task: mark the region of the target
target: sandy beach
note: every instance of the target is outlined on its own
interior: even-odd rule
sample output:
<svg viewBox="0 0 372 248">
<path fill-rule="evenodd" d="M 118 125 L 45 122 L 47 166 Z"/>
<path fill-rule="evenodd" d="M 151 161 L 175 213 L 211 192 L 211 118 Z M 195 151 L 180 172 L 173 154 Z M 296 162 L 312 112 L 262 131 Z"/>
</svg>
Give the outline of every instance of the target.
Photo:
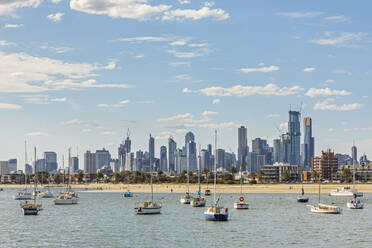
<svg viewBox="0 0 372 248">
<path fill-rule="evenodd" d="M 258 184 L 254 185 L 243 185 L 243 193 L 248 194 L 277 194 L 298 194 L 301 190 L 301 184 Z M 75 185 L 74 183 L 73 188 L 85 189 L 89 192 L 108 192 L 115 193 L 126 192 L 128 185 L 126 184 L 91 184 L 87 185 L 83 184 Z M 154 193 L 185 193 L 187 189 L 187 184 L 154 184 Z M 240 193 L 240 185 L 221 185 L 217 185 L 217 193 Z M 150 185 L 146 184 L 132 184 L 128 186 L 133 193 L 150 193 Z M 353 186 L 349 184 L 322 184 L 321 189 L 321 193 L 329 193 L 331 189 L 336 189 L 337 187 L 348 186 Z M 365 193 L 372 193 L 372 184 L 355 184 L 358 191 Z M 304 184 L 305 193 L 318 193 L 318 184 Z M 9 188 L 24 187 L 24 185 L 0 185 L 0 188 Z M 198 188 L 198 184 L 190 184 L 189 188 L 191 192 L 197 192 Z M 209 184 L 208 187 L 213 193 L 213 185 Z M 202 185 L 202 193 L 207 187 L 207 185 Z"/>
</svg>

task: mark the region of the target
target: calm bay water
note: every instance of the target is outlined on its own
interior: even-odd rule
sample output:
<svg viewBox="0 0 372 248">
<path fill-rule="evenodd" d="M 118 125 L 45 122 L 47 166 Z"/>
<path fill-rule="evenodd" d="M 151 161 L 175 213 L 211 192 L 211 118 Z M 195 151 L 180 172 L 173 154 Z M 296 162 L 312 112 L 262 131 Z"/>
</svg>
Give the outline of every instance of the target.
<svg viewBox="0 0 372 248">
<path fill-rule="evenodd" d="M 136 201 L 141 201 L 149 198 L 150 194 L 137 194 L 132 198 L 124 198 L 118 193 L 97 193 L 81 192 L 79 204 L 71 206 L 54 206 L 51 199 L 43 199 L 44 210 L 40 212 L 38 216 L 23 216 L 19 206 L 19 202 L 12 199 L 15 190 L 7 189 L 0 193 L 0 247 L 182 247 L 238 247 L 372 247 L 372 195 L 364 195 L 365 210 L 350 210 L 346 208 L 347 198 L 336 198 L 322 195 L 323 202 L 333 202 L 343 208 L 343 213 L 339 215 L 318 215 L 310 214 L 306 204 L 296 203 L 296 195 L 288 194 L 247 194 L 245 198 L 250 204 L 251 209 L 244 211 L 233 210 L 233 203 L 239 195 L 227 194 L 222 194 L 222 202 L 224 206 L 229 208 L 229 221 L 224 223 L 220 222 L 208 222 L 204 220 L 203 214 L 204 208 L 193 208 L 188 205 L 182 205 L 178 202 L 182 194 L 156 194 L 155 198 L 163 202 L 162 214 L 151 216 L 136 216 L 133 209 Z M 310 195 L 310 203 L 317 202 L 317 195 Z M 213 197 L 207 197 L 207 206 L 211 203 Z"/>
</svg>

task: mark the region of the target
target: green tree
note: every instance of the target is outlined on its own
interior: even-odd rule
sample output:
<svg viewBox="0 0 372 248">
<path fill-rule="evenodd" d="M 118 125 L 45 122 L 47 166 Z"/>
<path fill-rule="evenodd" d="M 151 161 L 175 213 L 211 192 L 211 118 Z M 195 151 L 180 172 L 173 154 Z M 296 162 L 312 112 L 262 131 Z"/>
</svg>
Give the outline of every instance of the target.
<svg viewBox="0 0 372 248">
<path fill-rule="evenodd" d="M 259 182 L 263 182 L 262 181 L 264 175 L 264 172 L 261 170 L 260 170 L 257 175 L 257 178 Z"/>
<path fill-rule="evenodd" d="M 342 169 L 342 175 L 343 181 L 350 182 L 352 181 L 352 174 L 350 170 L 350 169 L 345 166 Z"/>
<path fill-rule="evenodd" d="M 229 171 L 229 172 L 233 174 L 237 173 L 236 167 L 234 166 L 232 166 Z"/>
</svg>

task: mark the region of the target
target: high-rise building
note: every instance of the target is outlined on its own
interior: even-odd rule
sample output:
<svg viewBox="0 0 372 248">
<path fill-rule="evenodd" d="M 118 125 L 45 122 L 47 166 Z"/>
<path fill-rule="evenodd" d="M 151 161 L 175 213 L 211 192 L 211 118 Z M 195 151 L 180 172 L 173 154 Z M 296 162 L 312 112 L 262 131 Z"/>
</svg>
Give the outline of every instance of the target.
<svg viewBox="0 0 372 248">
<path fill-rule="evenodd" d="M 111 155 L 110 155 L 109 151 L 104 148 L 101 150 L 96 150 L 96 154 L 95 152 L 96 158 L 96 170 L 100 169 L 104 166 L 109 166 L 110 164 L 111 159 Z"/>
<path fill-rule="evenodd" d="M 289 163 L 292 165 L 300 165 L 301 151 L 301 141 L 300 120 L 300 112 L 296 111 L 289 111 L 288 133 L 288 134 L 290 138 L 290 150 Z"/>
<path fill-rule="evenodd" d="M 331 180 L 337 172 L 338 168 L 338 160 L 334 153 L 330 149 L 326 152 L 322 151 L 322 156 L 320 157 L 314 157 L 312 158 L 311 171 L 316 171 L 322 180 Z"/>
<path fill-rule="evenodd" d="M 282 148 L 281 150 L 282 146 L 281 141 L 280 139 L 274 139 L 273 142 L 273 162 L 276 163 L 282 162 Z"/>
<path fill-rule="evenodd" d="M 246 165 L 245 164 L 247 154 L 249 151 L 247 140 L 247 128 L 243 126 L 242 126 L 238 128 L 238 168 L 236 169 L 240 170 L 240 165 L 243 171 L 244 170 L 245 170 Z"/>
<path fill-rule="evenodd" d="M 207 169 L 211 169 L 210 166 L 209 161 L 210 163 L 210 158 L 209 151 L 205 149 L 202 149 L 200 152 L 200 169 L 202 170 Z"/>
<path fill-rule="evenodd" d="M 0 175 L 5 175 L 9 174 L 8 165 L 8 161 L 0 161 Z"/>
<path fill-rule="evenodd" d="M 154 169 L 153 166 L 155 155 L 155 141 L 154 137 L 150 136 L 152 135 L 150 133 L 149 142 L 149 153 L 150 169 L 152 170 Z"/>
<path fill-rule="evenodd" d="M 177 144 L 176 143 L 171 136 L 168 140 L 168 164 L 167 168 L 168 172 L 175 172 L 175 153 L 177 148 Z"/>
<path fill-rule="evenodd" d="M 36 168 L 36 171 L 37 173 L 42 172 L 47 172 L 46 167 L 46 160 L 44 159 L 40 159 L 36 160 L 36 165 L 35 167 L 35 162 L 33 162 L 34 166 L 33 168 Z"/>
<path fill-rule="evenodd" d="M 117 159 L 112 159 L 110 162 L 110 167 L 114 173 L 116 173 L 120 172 L 119 160 Z"/>
<path fill-rule="evenodd" d="M 288 134 L 283 134 L 281 138 L 282 138 L 281 143 L 281 162 L 285 163 L 289 163 L 290 157 L 290 150 L 291 146 L 290 137 Z"/>
<path fill-rule="evenodd" d="M 197 156 L 196 143 L 194 141 L 190 140 L 187 146 L 187 160 L 189 171 L 196 171 L 197 169 Z"/>
<path fill-rule="evenodd" d="M 310 171 L 311 163 L 311 158 L 314 157 L 315 150 L 314 137 L 312 137 L 312 120 L 310 117 L 306 117 L 305 119 L 304 117 L 304 142 L 302 148 L 302 162 L 303 170 L 306 171 Z"/>
<path fill-rule="evenodd" d="M 126 155 L 125 170 L 128 171 L 134 171 L 134 153 L 130 152 L 129 151 Z"/>
<path fill-rule="evenodd" d="M 118 149 L 118 155 L 120 170 L 124 170 L 125 169 L 126 159 L 126 154 L 131 152 L 131 143 L 129 129 L 127 133 L 127 137 L 125 140 L 123 139 Z"/>
<path fill-rule="evenodd" d="M 86 151 L 86 153 L 84 153 L 84 173 L 88 173 L 91 174 L 96 173 L 97 170 L 96 165 L 96 154 L 94 153 L 89 152 L 91 151 Z"/>
<path fill-rule="evenodd" d="M 354 144 L 352 147 L 352 160 L 353 164 L 358 164 L 358 161 L 357 148 Z"/>
<path fill-rule="evenodd" d="M 56 171 L 58 167 L 57 160 L 57 154 L 54 152 L 48 151 L 50 152 L 44 152 L 45 167 L 42 171 L 50 172 L 52 171 Z"/>
<path fill-rule="evenodd" d="M 73 172 L 77 172 L 79 169 L 79 161 L 78 157 L 71 157 L 71 162 L 70 162 Z"/>
<path fill-rule="evenodd" d="M 258 154 L 254 152 L 249 152 L 247 155 L 247 171 L 251 173 L 257 173 L 259 171 L 258 168 Z"/>
<path fill-rule="evenodd" d="M 192 132 L 188 132 L 187 134 L 186 132 L 185 139 L 185 147 L 187 148 L 188 145 L 190 141 L 196 142 L 195 141 L 195 137 L 193 133 Z"/>
<path fill-rule="evenodd" d="M 160 170 L 164 171 L 164 172 L 168 171 L 167 166 L 167 150 L 166 146 L 161 146 L 160 149 Z"/>
<path fill-rule="evenodd" d="M 176 149 L 175 156 L 175 165 L 176 173 L 181 173 L 182 171 L 186 171 L 187 169 L 188 162 L 187 161 L 187 156 L 185 155 L 184 154 L 182 149 Z"/>
<path fill-rule="evenodd" d="M 8 169 L 9 173 L 16 172 L 17 170 L 17 159 L 9 159 L 8 162 Z"/>
<path fill-rule="evenodd" d="M 216 152 L 216 163 L 217 169 L 221 168 L 225 169 L 225 150 L 223 149 L 217 149 Z"/>
</svg>

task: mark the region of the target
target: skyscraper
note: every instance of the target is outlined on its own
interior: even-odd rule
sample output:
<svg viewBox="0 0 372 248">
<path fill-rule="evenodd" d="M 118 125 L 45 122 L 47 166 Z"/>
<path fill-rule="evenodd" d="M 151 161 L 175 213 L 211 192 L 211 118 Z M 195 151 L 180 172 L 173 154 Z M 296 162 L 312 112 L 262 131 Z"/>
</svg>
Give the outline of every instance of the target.
<svg viewBox="0 0 372 248">
<path fill-rule="evenodd" d="M 149 163 L 150 169 L 150 171 L 154 169 L 153 166 L 155 154 L 154 155 L 155 151 L 155 140 L 151 135 L 150 133 L 149 142 L 149 159 L 150 165 Z"/>
<path fill-rule="evenodd" d="M 111 156 L 109 152 L 109 151 L 104 148 L 101 150 L 96 150 L 96 154 L 95 152 L 96 158 L 96 170 L 100 169 L 104 166 L 109 166 L 110 164 Z"/>
<path fill-rule="evenodd" d="M 223 149 L 217 149 L 216 152 L 216 163 L 217 169 L 221 168 L 225 168 L 225 150 Z"/>
<path fill-rule="evenodd" d="M 125 140 L 123 140 L 118 149 L 118 156 L 120 169 L 123 170 L 125 169 L 125 163 L 127 155 L 126 154 L 131 152 L 131 141 L 129 136 L 130 134 L 128 128 L 127 137 Z"/>
<path fill-rule="evenodd" d="M 8 160 L 8 169 L 9 173 L 14 172 L 18 171 L 17 170 L 17 159 L 12 159 Z"/>
<path fill-rule="evenodd" d="M 352 147 L 352 158 L 353 164 L 358 164 L 358 161 L 357 148 L 354 144 Z"/>
<path fill-rule="evenodd" d="M 288 133 L 288 134 L 290 138 L 290 150 L 289 163 L 292 165 L 300 165 L 301 152 L 300 150 L 301 146 L 301 142 L 300 121 L 300 112 L 296 111 L 289 111 Z"/>
<path fill-rule="evenodd" d="M 45 167 L 43 171 L 49 172 L 57 170 L 58 165 L 57 162 L 57 154 L 54 152 L 44 152 Z"/>
<path fill-rule="evenodd" d="M 164 172 L 168 171 L 167 164 L 167 150 L 166 146 L 161 146 L 160 149 L 160 170 L 164 171 Z"/>
<path fill-rule="evenodd" d="M 311 163 L 311 158 L 314 157 L 314 151 L 315 147 L 314 143 L 314 139 L 312 136 L 312 120 L 310 117 L 306 117 L 305 119 L 304 117 L 304 142 L 302 148 L 302 164 L 304 171 L 310 171 Z"/>
<path fill-rule="evenodd" d="M 245 163 L 247 154 L 249 151 L 247 140 L 247 128 L 243 126 L 242 125 L 239 129 L 238 127 L 238 168 L 236 169 L 240 170 L 240 164 L 243 171 L 244 170 L 245 170 L 246 165 Z"/>
<path fill-rule="evenodd" d="M 281 147 L 282 149 L 281 140 L 279 139 L 274 139 L 273 142 L 273 161 L 274 163 L 278 162 L 282 162 L 282 151 Z"/>
<path fill-rule="evenodd" d="M 96 168 L 96 154 L 94 153 L 89 152 L 91 151 L 86 151 L 86 153 L 84 153 L 84 173 L 90 173 L 88 174 L 96 173 L 97 169 Z"/>
<path fill-rule="evenodd" d="M 175 172 L 175 154 L 177 147 L 176 142 L 170 137 L 168 140 L 168 166 L 167 168 L 168 172 Z"/>
<path fill-rule="evenodd" d="M 70 162 L 73 172 L 77 172 L 79 169 L 79 161 L 78 157 L 71 157 L 71 162 Z"/>
<path fill-rule="evenodd" d="M 188 144 L 187 147 L 187 165 L 189 169 L 189 171 L 196 171 L 197 169 L 197 157 L 196 144 L 195 142 L 191 140 Z"/>
</svg>

